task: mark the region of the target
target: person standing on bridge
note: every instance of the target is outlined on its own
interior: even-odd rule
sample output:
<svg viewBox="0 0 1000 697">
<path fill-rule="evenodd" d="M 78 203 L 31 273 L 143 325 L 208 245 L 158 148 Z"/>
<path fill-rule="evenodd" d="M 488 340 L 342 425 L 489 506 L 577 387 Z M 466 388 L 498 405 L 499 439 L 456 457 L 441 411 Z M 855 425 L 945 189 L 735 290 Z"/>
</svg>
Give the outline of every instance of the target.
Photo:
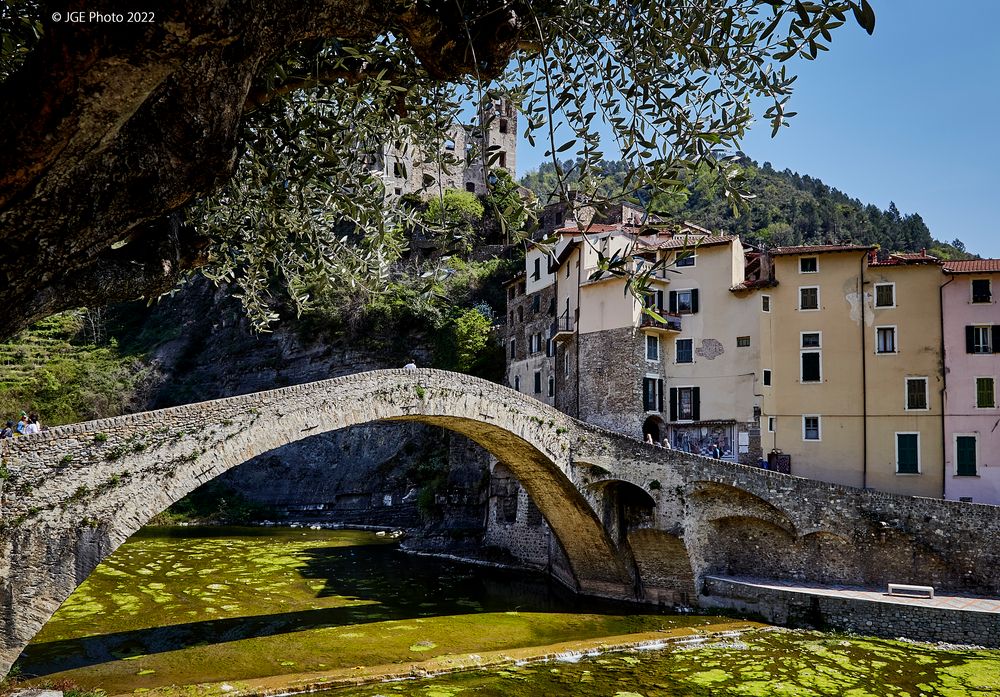
<svg viewBox="0 0 1000 697">
<path fill-rule="evenodd" d="M 37 414 L 31 414 L 27 425 L 24 432 L 25 435 L 30 435 L 39 433 L 41 429 Z"/>
<path fill-rule="evenodd" d="M 14 422 L 11 420 L 7 420 L 5 428 L 0 432 L 0 439 L 13 439 L 13 434 Z"/>
</svg>

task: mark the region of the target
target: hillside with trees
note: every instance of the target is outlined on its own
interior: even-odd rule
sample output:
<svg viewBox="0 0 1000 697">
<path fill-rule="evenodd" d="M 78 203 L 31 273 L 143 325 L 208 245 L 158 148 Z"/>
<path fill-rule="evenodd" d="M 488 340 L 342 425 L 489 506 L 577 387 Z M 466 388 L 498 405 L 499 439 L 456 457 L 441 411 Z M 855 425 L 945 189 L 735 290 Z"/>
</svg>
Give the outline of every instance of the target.
<svg viewBox="0 0 1000 697">
<path fill-rule="evenodd" d="M 741 235 L 746 241 L 767 247 L 804 244 L 845 243 L 877 244 L 887 251 L 918 251 L 925 248 L 932 255 L 946 259 L 971 258 L 960 239 L 947 243 L 935 239 L 918 213 L 901 213 L 893 202 L 884 210 L 873 204 L 860 201 L 812 176 L 773 168 L 769 161 L 759 165 L 748 158 L 738 164 L 737 183 L 748 195 L 745 206 L 737 215 L 717 178 L 707 171 L 690 183 L 683 193 L 650 201 L 639 192 L 639 201 L 649 206 L 650 210 L 668 221 L 688 220 L 719 233 Z M 547 163 L 523 177 L 521 183 L 532 190 L 543 201 L 549 200 L 559 184 L 554 165 Z M 628 167 L 618 161 L 605 161 L 597 193 L 609 198 L 621 195 Z M 568 181 L 572 185 L 575 162 L 560 163 Z"/>
</svg>

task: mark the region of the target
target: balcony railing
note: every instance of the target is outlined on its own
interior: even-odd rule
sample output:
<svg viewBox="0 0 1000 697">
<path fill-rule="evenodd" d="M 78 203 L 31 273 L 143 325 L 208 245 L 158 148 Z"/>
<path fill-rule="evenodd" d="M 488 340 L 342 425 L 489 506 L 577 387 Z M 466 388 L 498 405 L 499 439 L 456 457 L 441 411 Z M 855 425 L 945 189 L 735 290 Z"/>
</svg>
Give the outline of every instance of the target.
<svg viewBox="0 0 1000 697">
<path fill-rule="evenodd" d="M 674 332 L 678 333 L 682 331 L 681 316 L 677 314 L 663 313 L 658 313 L 663 318 L 662 321 L 651 315 L 644 313 L 640 317 L 640 327 L 646 329 L 651 329 L 666 332 Z"/>
<path fill-rule="evenodd" d="M 567 314 L 563 314 L 554 320 L 551 327 L 551 338 L 556 341 L 568 338 L 574 331 L 574 322 L 572 317 Z"/>
</svg>

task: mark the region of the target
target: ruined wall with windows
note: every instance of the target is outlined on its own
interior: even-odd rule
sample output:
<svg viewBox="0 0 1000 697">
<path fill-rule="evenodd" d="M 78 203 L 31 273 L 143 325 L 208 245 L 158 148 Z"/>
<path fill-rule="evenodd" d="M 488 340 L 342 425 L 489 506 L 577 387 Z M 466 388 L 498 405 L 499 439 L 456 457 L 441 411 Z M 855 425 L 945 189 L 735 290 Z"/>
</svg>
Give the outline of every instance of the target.
<svg viewBox="0 0 1000 697">
<path fill-rule="evenodd" d="M 426 198 L 437 194 L 439 190 L 454 189 L 469 191 L 478 195 L 488 194 L 486 176 L 490 169 L 504 169 L 514 178 L 516 171 L 517 128 L 517 111 L 508 100 L 499 100 L 483 109 L 477 124 L 458 124 L 449 129 L 447 137 L 440 143 L 440 152 L 457 160 L 456 164 L 444 165 L 409 143 L 388 144 L 373 160 L 373 168 L 385 178 L 387 196 L 396 197 L 408 194 L 418 194 Z"/>
</svg>

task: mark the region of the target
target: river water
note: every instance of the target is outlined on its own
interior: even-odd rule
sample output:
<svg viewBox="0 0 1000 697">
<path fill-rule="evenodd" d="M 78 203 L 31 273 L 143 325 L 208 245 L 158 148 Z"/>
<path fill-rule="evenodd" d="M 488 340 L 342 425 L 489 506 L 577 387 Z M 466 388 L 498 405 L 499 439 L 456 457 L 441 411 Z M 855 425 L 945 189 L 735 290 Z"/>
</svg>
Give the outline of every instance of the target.
<svg viewBox="0 0 1000 697">
<path fill-rule="evenodd" d="M 47 681 L 68 681 L 112 694 L 179 695 L 236 694 L 256 690 L 281 690 L 389 675 L 416 675 L 513 657 L 518 663 L 424 679 L 384 682 L 323 692 L 331 696 L 574 695 L 620 697 L 664 695 L 866 695 L 980 697 L 1000 695 L 1000 651 L 945 649 L 900 642 L 778 630 L 720 617 L 670 615 L 569 597 L 541 577 L 404 554 L 389 540 L 369 532 L 265 528 L 178 527 L 145 529 L 108 558 L 66 602 L 18 660 L 19 670 Z M 599 643 L 622 644 L 639 639 L 662 648 L 588 654 Z M 545 662 L 523 661 L 547 655 Z"/>
</svg>

